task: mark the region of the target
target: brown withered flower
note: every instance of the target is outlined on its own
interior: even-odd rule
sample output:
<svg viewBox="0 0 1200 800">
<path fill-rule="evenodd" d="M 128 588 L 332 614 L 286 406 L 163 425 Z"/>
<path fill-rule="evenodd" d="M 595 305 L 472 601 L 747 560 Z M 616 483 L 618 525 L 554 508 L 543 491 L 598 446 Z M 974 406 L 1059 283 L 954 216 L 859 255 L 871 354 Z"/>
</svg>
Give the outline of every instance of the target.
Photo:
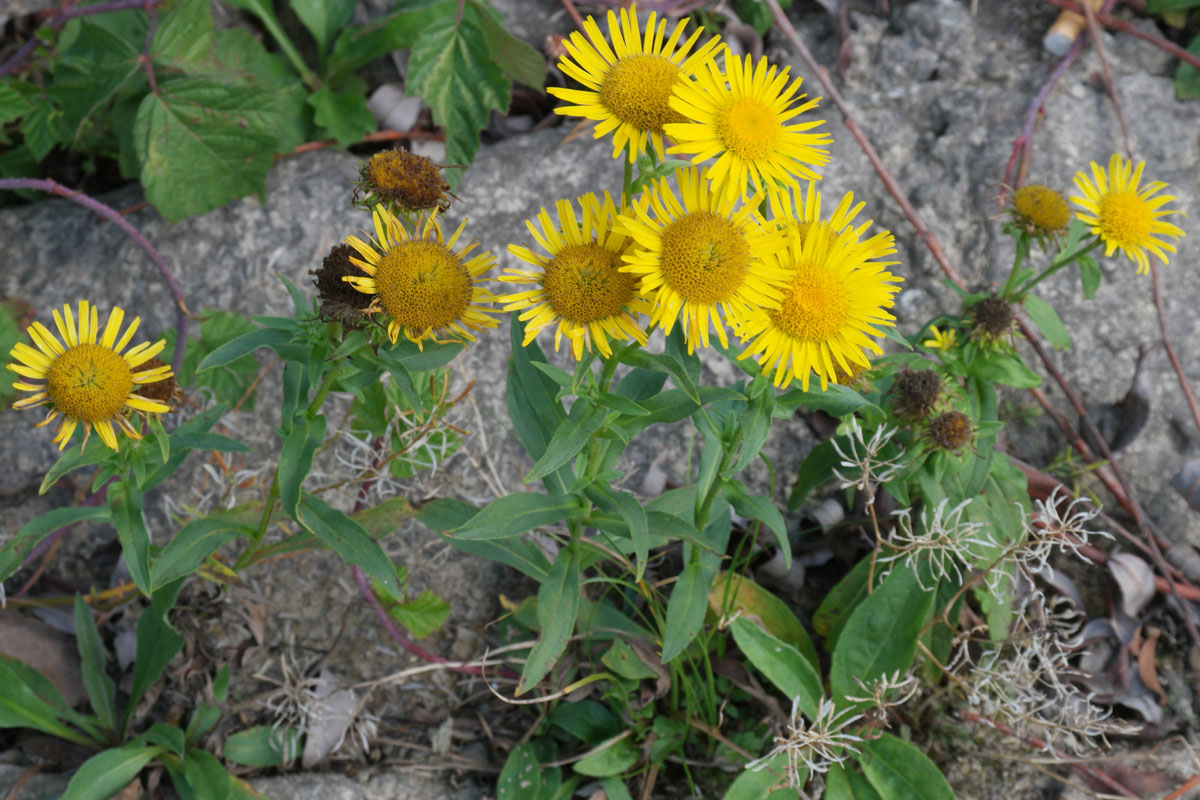
<svg viewBox="0 0 1200 800">
<path fill-rule="evenodd" d="M 359 292 L 349 283 L 342 279 L 347 276 L 366 277 L 365 273 L 350 261 L 350 256 L 356 253 L 348 244 L 340 243 L 333 247 L 325 257 L 319 270 L 310 270 L 309 274 L 315 276 L 313 283 L 318 291 L 321 302 L 320 311 L 323 318 L 339 321 L 348 328 L 356 328 L 362 325 L 364 311 L 371 303 L 371 296 Z"/>
<path fill-rule="evenodd" d="M 935 370 L 929 369 L 914 370 L 906 367 L 900 371 L 890 390 L 893 409 L 897 416 L 911 422 L 916 422 L 925 419 L 933 410 L 942 395 L 943 389 L 942 379 Z"/>
<path fill-rule="evenodd" d="M 393 203 L 401 209 L 409 211 L 418 211 L 436 208 L 445 211 L 450 205 L 450 186 L 444 179 L 438 167 L 429 158 L 401 149 L 392 149 L 376 153 L 363 165 L 361 175 L 367 193 L 365 201 L 373 196 L 384 202 Z"/>
<path fill-rule="evenodd" d="M 957 454 L 970 443 L 974 432 L 971 420 L 967 415 L 957 411 L 948 411 L 942 413 L 930 420 L 925 430 L 925 435 L 936 448 L 948 451 Z"/>
</svg>

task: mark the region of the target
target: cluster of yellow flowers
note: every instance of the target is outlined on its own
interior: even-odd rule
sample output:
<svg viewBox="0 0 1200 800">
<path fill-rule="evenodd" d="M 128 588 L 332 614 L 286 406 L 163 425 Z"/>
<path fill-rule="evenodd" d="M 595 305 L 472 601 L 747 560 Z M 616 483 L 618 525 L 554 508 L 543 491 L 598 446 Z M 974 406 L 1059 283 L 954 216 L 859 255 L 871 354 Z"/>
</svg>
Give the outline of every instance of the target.
<svg viewBox="0 0 1200 800">
<path fill-rule="evenodd" d="M 608 38 L 591 17 L 567 41 L 559 67 L 584 88 L 548 90 L 567 103 L 556 111 L 597 121 L 595 137 L 613 134 L 614 157 L 634 162 L 651 148 L 660 160 L 671 154 L 689 155 L 694 165 L 657 180 L 637 198 L 587 195 L 555 203 L 556 220 L 544 207 L 526 227 L 541 251 L 513 243 L 507 251 L 533 269 L 507 268 L 498 280 L 533 287 L 498 297 L 480 284 L 496 258 L 460 242 L 462 225 L 447 239 L 437 218 L 448 188 L 429 160 L 398 151 L 374 157 L 364 170 L 374 223 L 373 241 L 348 236 L 327 283 L 344 282 L 365 296 L 353 309 L 386 314 L 391 341 L 402 335 L 418 344 L 438 336 L 471 342 L 474 331 L 496 326 L 494 303 L 521 314 L 528 345 L 539 332 L 554 325 L 556 350 L 565 335 L 577 360 L 590 348 L 609 358 L 612 339 L 646 344 L 648 333 L 639 318 L 669 334 L 680 323 L 690 351 L 709 345 L 711 331 L 728 347 L 727 327 L 746 344 L 740 358 L 754 358 L 781 388 L 797 380 L 806 391 L 814 373 L 822 386 L 848 380 L 869 366 L 868 352 L 880 353 L 881 327 L 895 325 L 890 310 L 901 278 L 889 272 L 895 241 L 888 231 L 867 235 L 872 222 L 854 223 L 863 206 L 847 193 L 825 217 L 815 169 L 828 162 L 829 134 L 817 131 L 823 120 L 796 121 L 818 103 L 798 93 L 802 81 L 760 59 L 735 57 L 715 36 L 698 46 L 701 29 L 684 38 L 685 20 L 666 37 L 667 21 L 652 14 L 643 32 L 634 7 L 607 14 Z M 43 425 L 62 415 L 54 442 L 63 448 L 80 424 L 116 450 L 115 425 L 136 438 L 128 414 L 169 410 L 146 385 L 171 379 L 170 369 L 154 358 L 164 343 L 139 345 L 122 354 L 139 322 L 135 320 L 117 341 L 124 313 L 116 307 L 99 337 L 97 309 L 82 301 L 77 325 L 68 306 L 54 316 L 65 346 L 39 322 L 29 328 L 34 347 L 18 343 L 7 366 L 25 379 L 14 386 L 30 393 L 13 407 L 51 406 Z M 1106 171 L 1092 162 L 1092 175 L 1076 174 L 1078 216 L 1105 246 L 1106 256 L 1119 249 L 1148 272 L 1150 251 L 1164 263 L 1183 231 L 1162 218 L 1172 214 L 1161 181 L 1140 185 L 1143 167 L 1113 155 Z M 1052 234 L 1070 221 L 1066 202 L 1046 187 L 1029 187 L 1013 201 L 1016 220 Z M 933 331 L 927 347 L 952 348 L 954 332 Z"/>
</svg>

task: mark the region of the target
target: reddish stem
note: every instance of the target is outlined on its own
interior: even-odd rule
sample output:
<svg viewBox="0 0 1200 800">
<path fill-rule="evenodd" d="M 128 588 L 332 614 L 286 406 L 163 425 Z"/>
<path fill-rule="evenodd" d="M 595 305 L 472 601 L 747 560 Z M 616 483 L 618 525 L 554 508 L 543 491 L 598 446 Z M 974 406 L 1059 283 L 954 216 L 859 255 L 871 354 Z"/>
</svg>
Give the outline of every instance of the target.
<svg viewBox="0 0 1200 800">
<path fill-rule="evenodd" d="M 175 302 L 176 308 L 176 339 L 175 350 L 172 360 L 172 368 L 176 375 L 180 374 L 185 349 L 188 314 L 179 283 L 159 253 L 141 232 L 111 207 L 77 190 L 70 189 L 51 179 L 11 178 L 0 178 L 0 191 L 26 189 L 47 192 L 70 200 L 85 207 L 115 224 L 135 241 L 146 252 L 161 274 Z"/>
<path fill-rule="evenodd" d="M 157 7 L 162 0 L 112 0 L 114 1 L 90 6 L 74 6 L 61 10 L 48 24 L 53 30 L 58 31 L 70 19 L 129 9 L 148 9 Z M 9 60 L 0 66 L 0 77 L 13 73 L 24 67 L 26 62 L 40 41 L 35 37 L 23 44 Z"/>
<path fill-rule="evenodd" d="M 1197 404 L 1196 398 L 1185 374 L 1168 332 L 1164 305 L 1157 266 L 1151 260 L 1150 269 L 1152 280 L 1152 292 L 1163 343 L 1189 407 L 1197 432 L 1200 433 L 1200 409 Z"/>
</svg>

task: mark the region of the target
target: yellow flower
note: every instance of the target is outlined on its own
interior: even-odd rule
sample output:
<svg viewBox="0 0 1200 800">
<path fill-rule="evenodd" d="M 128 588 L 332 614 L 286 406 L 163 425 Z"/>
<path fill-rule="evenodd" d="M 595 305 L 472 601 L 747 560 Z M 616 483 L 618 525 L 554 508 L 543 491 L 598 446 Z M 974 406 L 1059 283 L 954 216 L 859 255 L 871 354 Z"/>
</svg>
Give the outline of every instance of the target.
<svg viewBox="0 0 1200 800">
<path fill-rule="evenodd" d="M 525 223 L 531 235 L 550 257 L 545 257 L 524 246 L 509 244 L 508 251 L 523 261 L 538 267 L 537 271 L 509 268 L 499 280 L 514 283 L 536 284 L 538 288 L 498 298 L 498 302 L 505 303 L 504 311 L 527 309 L 519 318 L 527 323 L 523 345 L 528 345 L 542 329 L 557 321 L 554 346 L 557 351 L 564 333 L 570 342 L 573 356 L 577 359 L 594 344 L 604 358 L 613 355 L 609 338 L 647 343 L 647 336 L 632 314 L 651 312 L 650 304 L 638 295 L 638 278 L 620 270 L 623 256 L 632 241 L 613 227 L 619 213 L 607 191 L 602 203 L 593 192 L 578 199 L 582 214 L 582 226 L 570 201 L 560 200 L 557 204 L 558 227 L 553 224 L 546 209 L 542 208 L 535 224 L 532 219 Z"/>
<path fill-rule="evenodd" d="M 863 240 L 870 221 L 853 228 L 852 223 L 864 204 L 853 205 L 853 195 L 847 192 L 827 222 L 814 217 L 806 220 L 804 234 L 791 236 L 788 247 L 773 257 L 791 276 L 779 308 L 759 310 L 752 315 L 742 335 L 753 340 L 739 358 L 755 358 L 767 371 L 773 370 L 775 386 L 784 387 L 798 379 L 807 392 L 812 372 L 817 373 L 823 391 L 830 381 L 838 383 L 871 366 L 865 351 L 883 352 L 872 338 L 884 335 L 873 326 L 894 326 L 895 318 L 885 309 L 892 308 L 900 279 L 885 269 L 899 262 L 879 260 L 896 252 L 892 235 L 885 231 Z M 805 211 L 819 210 L 820 194 L 810 191 Z"/>
<path fill-rule="evenodd" d="M 1105 245 L 1105 255 L 1110 256 L 1118 248 L 1137 264 L 1137 274 L 1149 272 L 1148 250 L 1153 253 L 1165 264 L 1169 263 L 1165 252 L 1176 252 L 1175 245 L 1155 236 L 1183 237 L 1185 233 L 1181 228 L 1160 219 L 1171 214 L 1183 214 L 1176 210 L 1160 210 L 1162 206 L 1174 200 L 1173 196 L 1153 196 L 1169 185 L 1162 182 L 1153 182 L 1139 189 L 1144 162 L 1127 162 L 1117 153 L 1109 161 L 1107 175 L 1095 162 L 1091 163 L 1092 181 L 1082 172 L 1076 173 L 1074 183 L 1083 196 L 1071 196 L 1071 201 L 1084 210 L 1076 212 L 1076 216 L 1090 227 L 1091 232 L 1098 235 Z"/>
<path fill-rule="evenodd" d="M 922 346 L 933 349 L 947 351 L 951 349 L 955 346 L 957 337 L 957 329 L 951 328 L 943 333 L 937 326 L 930 326 L 930 335 L 933 337 L 922 342 Z"/>
<path fill-rule="evenodd" d="M 777 183 L 796 188 L 798 177 L 817 181 L 821 176 L 809 167 L 825 164 L 830 157 L 824 146 L 832 142 L 830 134 L 807 132 L 823 124 L 823 120 L 797 122 L 795 118 L 817 106 L 817 99 L 801 102 L 807 95 L 796 95 L 803 80 L 798 77 L 789 84 L 789 69 L 768 66 L 765 56 L 755 66 L 748 54 L 743 61 L 726 51 L 724 73 L 710 60 L 695 80 L 679 85 L 669 105 L 689 121 L 665 125 L 664 132 L 677 143 L 668 152 L 691 154 L 694 163 L 716 158 L 708 173 L 715 187 L 725 198 L 746 197 L 748 183 L 773 195 L 779 191 Z"/>
<path fill-rule="evenodd" d="M 723 198 L 709 192 L 705 169 L 687 168 L 674 173 L 679 196 L 672 191 L 665 176 L 646 191 L 632 209 L 619 216 L 618 224 L 637 244 L 624 258 L 622 270 L 642 277 L 641 294 L 652 301 L 651 323 L 670 333 L 677 319 L 682 318 L 690 353 L 698 343 L 707 348 L 711 321 L 723 346 L 729 345 L 721 316 L 738 331 L 753 309 L 761 306 L 778 308 L 789 273 L 766 258 L 786 244 L 786 239 L 778 232 L 765 230 L 754 209 L 759 197 L 735 212 L 733 198 Z"/>
<path fill-rule="evenodd" d="M 122 335 L 123 309 L 114 306 L 101 335 L 97 308 L 80 300 L 77 323 L 68 304 L 64 305 L 62 315 L 55 308 L 53 316 L 62 341 L 40 322 L 34 321 L 27 331 L 35 347 L 19 341 L 9 353 L 15 363 L 6 364 L 7 368 L 23 377 L 40 383 L 14 382 L 14 388 L 34 393 L 13 403 L 14 409 L 50 405 L 50 414 L 35 427 L 42 427 L 61 415 L 53 442 L 63 450 L 79 424 L 83 425 L 85 446 L 93 426 L 104 443 L 113 450 L 119 450 L 114 423 L 133 439 L 140 439 L 141 435 L 125 416 L 128 410 L 157 413 L 169 412 L 169 406 L 143 396 L 137 391 L 140 386 L 170 378 L 173 374 L 167 364 L 136 370 L 162 351 L 166 341 L 139 344 L 122 353 L 133 337 L 141 320 L 135 317 Z"/>
<path fill-rule="evenodd" d="M 1011 212 L 1016 222 L 1029 232 L 1039 234 L 1052 234 L 1067 229 L 1071 216 L 1071 210 L 1061 193 L 1050 187 L 1039 184 L 1029 184 L 1016 190 L 1013 195 Z"/>
<path fill-rule="evenodd" d="M 475 341 L 471 331 L 496 326 L 497 322 L 483 305 L 496 299 L 476 282 L 494 263 L 494 256 L 485 251 L 467 259 L 468 254 L 479 244 L 475 241 L 454 252 L 466 220 L 447 241 L 434 213 L 410 236 L 396 216 L 378 206 L 372 209 L 376 239 L 370 244 L 353 235 L 345 240 L 362 258 L 351 257 L 350 261 L 370 277 L 348 276 L 342 278 L 362 293 L 375 295 L 365 313 L 385 312 L 389 317 L 388 334 L 392 342 L 396 342 L 400 333 L 419 346 L 443 333 L 461 342 Z"/>
<path fill-rule="evenodd" d="M 563 72 L 584 86 L 583 90 L 551 87 L 547 90 L 551 95 L 575 104 L 557 108 L 556 113 L 597 120 L 595 139 L 615 130 L 613 155 L 616 159 L 628 144 L 628 161 L 632 163 L 645 152 L 648 137 L 660 158 L 664 157 L 663 124 L 683 120 L 669 105 L 673 89 L 683 77 L 692 75 L 699 65 L 710 60 L 720 38 L 715 36 L 688 55 L 703 31 L 698 27 L 681 46 L 677 46 L 687 23 L 686 19 L 680 21 L 665 43 L 666 19 L 655 22 L 656 14 L 651 13 L 644 35 L 640 32 L 635 6 L 620 10 L 620 23 L 612 10 L 607 16 L 611 48 L 590 15 L 584 23 L 587 39 L 578 31 L 562 41 L 570 57 L 562 57 L 557 64 Z"/>
</svg>

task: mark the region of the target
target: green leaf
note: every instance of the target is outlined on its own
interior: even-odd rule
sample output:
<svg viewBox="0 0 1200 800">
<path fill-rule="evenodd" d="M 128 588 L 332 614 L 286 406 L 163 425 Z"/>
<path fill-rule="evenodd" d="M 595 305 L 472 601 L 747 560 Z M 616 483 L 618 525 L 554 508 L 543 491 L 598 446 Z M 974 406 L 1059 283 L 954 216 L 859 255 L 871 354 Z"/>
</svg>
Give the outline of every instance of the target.
<svg viewBox="0 0 1200 800">
<path fill-rule="evenodd" d="M 267 768 L 280 766 L 298 757 L 301 749 L 301 733 L 293 728 L 283 728 L 277 729 L 272 726 L 261 725 L 249 728 L 231 735 L 226 739 L 223 750 L 226 760 L 244 766 Z"/>
<path fill-rule="evenodd" d="M 31 728 L 55 736 L 86 745 L 93 743 L 59 721 L 60 714 L 20 678 L 7 659 L 0 659 L 0 728 L 17 727 Z"/>
<path fill-rule="evenodd" d="M 683 392 L 691 401 L 697 405 L 701 403 L 699 388 L 684 364 L 680 360 L 670 353 L 651 353 L 641 349 L 629 349 L 619 355 L 621 362 L 633 367 L 665 373 L 671 377 L 677 388 Z"/>
<path fill-rule="evenodd" d="M 800 709 L 811 719 L 815 718 L 823 693 L 821 676 L 809 661 L 797 649 L 768 633 L 747 618 L 737 618 L 730 626 L 735 641 L 749 662 L 787 697 L 797 701 Z"/>
<path fill-rule="evenodd" d="M 831 689 L 834 697 L 863 696 L 864 692 L 855 679 L 868 683 L 896 671 L 903 673 L 912 665 L 919 635 L 934 599 L 934 593 L 921 587 L 914 572 L 897 562 L 888 577 L 856 607 L 839 636 L 833 652 L 830 674 Z"/>
<path fill-rule="evenodd" d="M 82 521 L 101 522 L 106 521 L 111 517 L 107 507 L 70 507 L 53 509 L 27 523 L 13 536 L 0 547 L 0 580 L 7 579 L 20 567 L 28 555 L 42 539 L 62 528 Z"/>
<path fill-rule="evenodd" d="M 736 475 L 748 467 L 758 456 L 770 432 L 773 419 L 776 397 L 774 390 L 767 381 L 757 382 L 758 391 L 747 396 L 748 407 L 745 413 L 738 417 L 743 433 L 741 445 L 736 461 L 727 474 Z"/>
<path fill-rule="evenodd" d="M 475 10 L 486 41 L 489 56 L 500 68 L 504 76 L 514 83 L 518 83 L 539 91 L 543 90 L 546 71 L 546 63 L 540 52 L 511 34 L 505 29 L 498 13 L 477 0 L 471 0 L 471 5 Z"/>
<path fill-rule="evenodd" d="M 1182 100 L 1200 99 L 1200 69 L 1187 62 L 1181 60 L 1176 70 L 1175 77 L 1175 86 L 1177 97 Z M 1200 35 L 1196 35 L 1188 46 L 1188 52 L 1196 56 L 1200 56 Z"/>
<path fill-rule="evenodd" d="M 442 627 L 451 612 L 449 604 L 431 590 L 426 590 L 410 601 L 392 604 L 387 607 L 388 616 L 405 627 L 415 639 L 421 639 L 430 635 Z"/>
<path fill-rule="evenodd" d="M 1084 255 L 1079 258 L 1077 262 L 1080 268 L 1081 285 L 1084 299 L 1091 299 L 1095 294 L 1103 281 L 1103 274 L 1098 265 L 1096 259 L 1089 255 Z M 1200 44 L 1200 37 L 1196 40 Z"/>
<path fill-rule="evenodd" d="M 1042 378 L 1023 363 L 1017 355 L 999 351 L 982 351 L 971 364 L 969 368 L 971 374 L 980 379 L 1019 388 L 1033 388 L 1041 385 Z"/>
<path fill-rule="evenodd" d="M 295 519 L 300 499 L 302 483 L 310 472 L 316 450 L 325 439 L 326 421 L 324 416 L 319 415 L 312 418 L 302 416 L 285 439 L 281 450 L 278 471 L 278 482 L 279 494 L 282 510 Z"/>
<path fill-rule="evenodd" d="M 756 770 L 745 770 L 737 777 L 723 796 L 723 800 L 798 800 L 799 796 L 795 790 L 786 788 L 786 779 L 780 776 L 786 776 L 788 769 L 788 758 L 786 753 L 779 753 Z M 801 782 L 808 771 L 802 769 Z"/>
<path fill-rule="evenodd" d="M 826 775 L 826 800 L 884 800 L 880 796 L 865 778 L 855 770 L 848 770 L 837 764 L 831 766 Z"/>
<path fill-rule="evenodd" d="M 210 556 L 239 533 L 251 535 L 255 528 L 242 522 L 242 515 L 237 512 L 218 512 L 189 522 L 178 530 L 152 565 L 150 571 L 150 582 L 153 591 L 176 579 L 191 574 Z"/>
<path fill-rule="evenodd" d="M 220 721 L 221 711 L 215 704 L 205 702 L 200 704 L 193 714 L 185 733 L 187 742 L 194 743 Z"/>
<path fill-rule="evenodd" d="M 126 725 L 143 695 L 159 678 L 170 662 L 183 646 L 183 636 L 167 621 L 167 613 L 173 606 L 183 583 L 181 579 L 157 589 L 151 597 L 150 606 L 144 610 L 138 621 L 136 630 L 137 652 L 129 699 L 125 714 Z"/>
<path fill-rule="evenodd" d="M 185 777 L 188 783 L 196 792 L 198 797 L 207 800 L 227 800 L 233 795 L 233 784 L 230 776 L 216 758 L 204 750 L 193 748 L 188 750 L 185 760 Z"/>
<path fill-rule="evenodd" d="M 577 702 L 562 702 L 550 713 L 549 722 L 558 727 L 588 746 L 595 746 L 619 734 L 623 729 L 622 721 L 603 703 L 587 699 Z"/>
<path fill-rule="evenodd" d="M 805 457 L 799 468 L 796 481 L 788 498 L 787 507 L 789 511 L 795 511 L 801 507 L 813 490 L 821 486 L 833 477 L 832 471 L 840 462 L 832 440 L 825 440 L 813 447 Z"/>
<path fill-rule="evenodd" d="M 492 502 L 463 525 L 449 532 L 454 539 L 477 540 L 501 539 L 518 535 L 539 526 L 550 525 L 566 520 L 580 518 L 583 512 L 578 500 L 572 496 L 551 496 L 533 492 L 507 495 Z"/>
<path fill-rule="evenodd" d="M 683 568 L 673 588 L 668 602 L 663 640 L 661 661 L 665 665 L 681 654 L 699 633 L 703 624 L 711 582 L 714 576 L 697 561 L 693 561 Z"/>
<path fill-rule="evenodd" d="M 99 113 L 104 113 L 120 94 L 142 94 L 148 87 L 141 59 L 145 36 L 143 31 L 140 43 L 90 20 L 79 20 L 78 33 L 70 47 L 53 60 L 54 81 L 51 88 L 52 95 L 63 108 L 63 122 L 67 137 L 78 142 L 86 131 L 85 124 Z M 145 21 L 138 25 L 144 31 Z"/>
<path fill-rule="evenodd" d="M 35 102 L 32 108 L 23 118 L 20 127 L 26 145 L 37 161 L 42 161 L 57 144 L 67 139 L 69 133 L 61 110 L 47 97 L 43 97 L 39 102 Z"/>
<path fill-rule="evenodd" d="M 560 550 L 548 576 L 538 590 L 538 618 L 540 633 L 538 640 L 527 657 L 516 692 L 518 696 L 532 689 L 550 670 L 564 651 L 574 627 L 579 605 L 580 551 L 579 547 L 568 547 Z"/>
<path fill-rule="evenodd" d="M 816 650 L 801 622 L 784 601 L 768 590 L 750 579 L 736 573 L 724 572 L 718 576 L 709 595 L 709 608 L 714 614 L 731 617 L 737 614 L 762 626 L 765 631 L 794 647 L 819 671 L 820 663 Z"/>
<path fill-rule="evenodd" d="M 1200 0 L 1147 0 L 1145 10 L 1146 14 L 1161 14 L 1167 12 L 1200 7 Z"/>
<path fill-rule="evenodd" d="M 496 800 L 526 800 L 537 795 L 542 789 L 542 770 L 532 746 L 528 744 L 518 744 L 510 753 L 497 780 L 496 789 Z"/>
<path fill-rule="evenodd" d="M 594 405 L 584 398 L 578 398 L 574 404 L 566 419 L 559 424 L 541 457 L 530 472 L 523 480 L 527 483 L 546 476 L 563 466 L 587 446 L 593 435 L 603 426 L 608 412 L 602 407 Z"/>
<path fill-rule="evenodd" d="M 541 458 L 559 425 L 566 416 L 561 404 L 556 399 L 557 385 L 532 365 L 536 362 L 546 363 L 546 357 L 536 341 L 531 341 L 528 346 L 522 346 L 524 326 L 515 314 L 510 319 L 510 358 L 507 375 L 506 395 L 508 412 L 513 424 L 515 433 L 528 455 L 536 461 Z M 566 483 L 557 475 L 552 475 L 543 480 L 549 490 L 559 493 L 565 492 Z"/>
<path fill-rule="evenodd" d="M 595 485 L 588 490 L 587 494 L 600 508 L 620 516 L 628 527 L 633 545 L 635 557 L 635 580 L 642 581 L 650 545 L 650 535 L 647 512 L 640 502 L 630 492 L 616 491 L 605 485 Z"/>
<path fill-rule="evenodd" d="M 574 763 L 573 767 L 576 773 L 587 776 L 603 778 L 620 775 L 634 766 L 640 757 L 640 751 L 634 744 L 631 737 L 627 737 Z"/>
<path fill-rule="evenodd" d="M 345 27 L 352 17 L 355 6 L 354 0 L 290 0 L 290 5 L 300 20 L 313 36 L 317 43 L 319 53 L 324 54 L 333 38 Z"/>
<path fill-rule="evenodd" d="M 291 336 L 289 332 L 270 328 L 256 328 L 222 344 L 210 352 L 195 369 L 198 374 L 212 369 L 230 364 L 242 357 L 262 347 L 276 347 L 290 342 Z"/>
<path fill-rule="evenodd" d="M 179 756 L 183 757 L 186 745 L 184 732 L 176 726 L 161 722 L 156 722 L 149 729 L 135 738 L 145 744 L 160 745 Z"/>
<path fill-rule="evenodd" d="M 910 743 L 886 732 L 881 732 L 877 738 L 869 738 L 861 744 L 863 755 L 859 759 L 867 778 L 884 800 L 954 800 L 955 796 L 945 777 L 921 750 Z"/>
<path fill-rule="evenodd" d="M 104 726 L 111 731 L 117 731 L 117 721 L 115 709 L 116 686 L 106 671 L 106 660 L 102 642 L 90 609 L 77 593 L 74 600 L 73 617 L 82 674 L 82 680 L 93 710 Z"/>
<path fill-rule="evenodd" d="M 215 28 L 208 0 L 180 0 L 173 10 L 163 14 L 155 31 L 151 49 L 152 57 L 158 62 L 162 62 L 177 69 L 186 70 L 206 58 L 212 50 Z"/>
<path fill-rule="evenodd" d="M 750 494 L 745 486 L 740 480 L 725 480 L 722 485 L 722 492 L 725 498 L 739 515 L 748 519 L 756 519 L 766 524 L 775 535 L 784 556 L 785 567 L 791 568 L 791 545 L 782 513 L 777 509 L 769 498 Z"/>
<path fill-rule="evenodd" d="M 337 38 L 327 64 L 328 84 L 337 85 L 341 79 L 371 61 L 392 51 L 410 49 L 427 26 L 439 17 L 453 19 L 456 12 L 456 0 L 411 0 L 389 14 L 374 20 L 360 27 L 345 28 Z"/>
<path fill-rule="evenodd" d="M 0 676 L 0 684 L 7 682 L 10 677 L 15 679 L 15 683 L 23 683 L 25 687 L 33 692 L 37 699 L 46 706 L 48 711 L 61 721 L 72 723 L 91 735 L 99 742 L 105 733 L 99 729 L 97 717 L 81 715 L 68 706 L 53 683 L 39 671 L 16 659 L 0 655 L 0 665 L 5 667 L 10 671 Z"/>
<path fill-rule="evenodd" d="M 303 493 L 297 509 L 297 521 L 339 555 L 348 564 L 359 566 L 368 576 L 381 583 L 391 596 L 399 596 L 402 590 L 397 581 L 394 565 L 378 543 L 360 526 L 342 512 L 336 510 L 314 495 Z"/>
<path fill-rule="evenodd" d="M 490 110 L 507 111 L 512 85 L 489 56 L 487 38 L 479 26 L 478 16 L 472 4 L 459 22 L 451 15 L 441 16 L 430 22 L 413 45 L 408 62 L 407 90 L 423 99 L 432 111 L 435 123 L 446 129 L 446 163 L 470 165 L 479 146 L 479 133 L 487 124 Z M 452 169 L 446 176 L 453 186 L 460 172 Z"/>
<path fill-rule="evenodd" d="M 60 800 L 107 800 L 127 785 L 149 761 L 168 751 L 165 747 L 145 745 L 135 742 L 122 747 L 106 750 L 88 759 L 73 776 Z"/>
<path fill-rule="evenodd" d="M 273 156 L 277 139 L 270 129 L 276 123 L 272 95 L 265 89 L 235 86 L 208 79 L 181 77 L 159 82 L 159 92 L 146 95 L 139 107 L 135 124 L 135 143 L 142 166 L 141 179 L 147 198 L 165 218 L 173 222 L 220 207 L 230 201 L 252 194 L 264 197 L 266 175 L 274 160 Z"/>
<path fill-rule="evenodd" d="M 837 384 L 830 384 L 824 391 L 815 390 L 806 392 L 799 389 L 794 389 L 779 396 L 776 401 L 778 417 L 780 412 L 791 413 L 801 406 L 811 409 L 824 411 L 834 417 L 841 417 L 867 407 L 873 407 L 873 404 L 853 389 Z"/>
<path fill-rule="evenodd" d="M 256 324 L 237 313 L 210 309 L 200 312 L 199 339 L 187 339 L 184 360 L 176 380 L 182 385 L 193 389 L 202 387 L 210 390 L 217 401 L 233 405 L 242 399 L 259 369 L 257 361 L 251 354 L 247 353 L 215 369 L 209 369 L 197 375 L 197 366 L 205 356 L 241 336 L 261 330 Z M 165 335 L 167 352 L 173 351 L 175 343 L 175 330 L 168 330 Z M 241 408 L 248 411 L 254 409 L 254 396 L 252 392 L 242 403 Z"/>
<path fill-rule="evenodd" d="M 146 595 L 151 595 L 149 555 L 150 536 L 145 524 L 143 512 L 143 493 L 125 481 L 118 481 L 109 486 L 107 497 L 113 525 L 116 530 L 130 574 L 138 588 Z"/>
<path fill-rule="evenodd" d="M 516 538 L 487 541 L 464 540 L 448 535 L 447 531 L 461 526 L 479 511 L 473 505 L 457 500 L 444 498 L 430 502 L 421 508 L 418 517 L 423 523 L 442 536 L 444 540 L 460 551 L 510 566 L 540 582 L 548 576 L 551 565 L 539 548 L 531 542 Z"/>
<path fill-rule="evenodd" d="M 17 81 L 10 79 L 0 82 L 0 125 L 20 118 L 33 107 L 25 98 L 24 95 L 15 88 Z"/>
<path fill-rule="evenodd" d="M 314 112 L 314 122 L 327 134 L 335 138 L 340 146 L 348 146 L 359 141 L 377 129 L 376 120 L 368 108 L 364 97 L 360 94 L 337 92 L 325 87 L 308 97 L 307 102 Z"/>
<path fill-rule="evenodd" d="M 653 669 L 645 664 L 628 644 L 620 638 L 616 638 L 601 659 L 602 664 L 613 673 L 629 680 L 655 679 L 658 675 Z"/>
<path fill-rule="evenodd" d="M 1061 349 L 1069 349 L 1071 345 L 1070 335 L 1055 309 L 1047 302 L 1038 296 L 1030 294 L 1025 296 L 1023 303 L 1024 307 L 1030 318 L 1041 332 L 1054 347 Z"/>
</svg>

